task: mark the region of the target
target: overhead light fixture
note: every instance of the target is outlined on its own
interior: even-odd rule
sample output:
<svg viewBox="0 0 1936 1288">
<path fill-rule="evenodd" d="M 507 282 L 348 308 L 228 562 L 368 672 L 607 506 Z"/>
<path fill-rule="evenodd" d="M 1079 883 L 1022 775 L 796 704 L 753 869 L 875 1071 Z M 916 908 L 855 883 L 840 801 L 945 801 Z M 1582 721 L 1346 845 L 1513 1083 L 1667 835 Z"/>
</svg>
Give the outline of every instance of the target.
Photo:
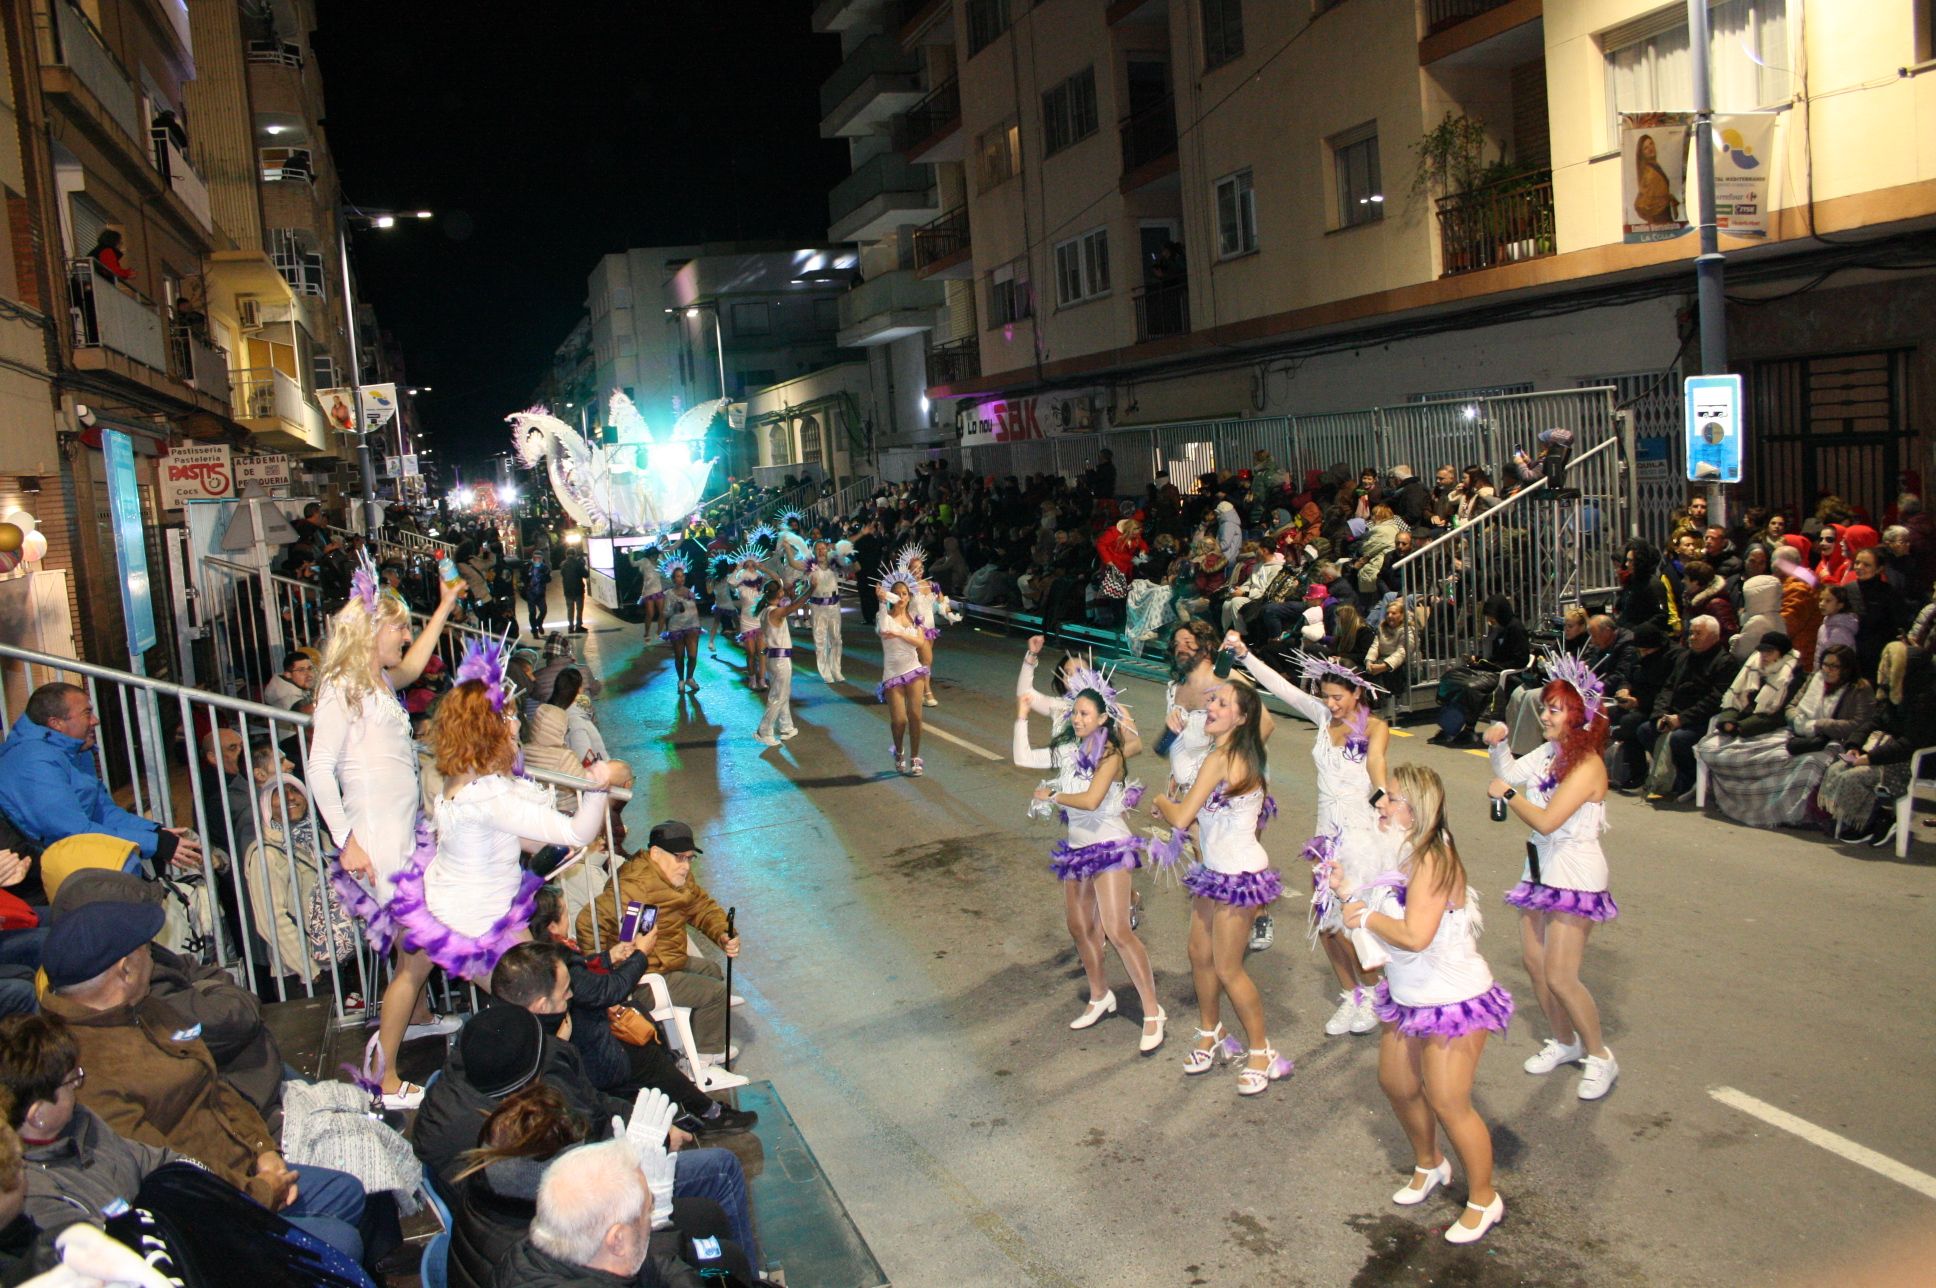
<svg viewBox="0 0 1936 1288">
<path fill-rule="evenodd" d="M 272 124 L 265 127 L 265 133 L 271 136 L 276 136 L 284 133 L 287 127 L 280 125 Z"/>
<path fill-rule="evenodd" d="M 686 311 L 686 316 L 690 319 L 697 319 L 700 313 L 700 309 L 696 306 L 691 306 Z"/>
<path fill-rule="evenodd" d="M 387 229 L 393 227 L 396 221 L 394 216 L 388 214 L 376 216 L 372 221 L 374 227 L 380 229 Z"/>
<path fill-rule="evenodd" d="M 419 210 L 414 213 L 414 217 L 420 220 L 427 220 L 434 217 L 433 212 L 428 210 Z"/>
</svg>

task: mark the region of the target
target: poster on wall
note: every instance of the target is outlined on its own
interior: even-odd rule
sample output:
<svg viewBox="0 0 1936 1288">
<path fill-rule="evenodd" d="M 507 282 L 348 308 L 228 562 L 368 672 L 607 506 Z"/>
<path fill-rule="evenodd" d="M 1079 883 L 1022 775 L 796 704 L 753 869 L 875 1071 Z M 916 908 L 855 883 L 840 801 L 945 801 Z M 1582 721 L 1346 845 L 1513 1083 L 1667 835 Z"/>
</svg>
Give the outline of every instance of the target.
<svg viewBox="0 0 1936 1288">
<path fill-rule="evenodd" d="M 1684 379 L 1685 438 L 1688 481 L 1697 483 L 1728 484 L 1741 482 L 1744 447 L 1744 380 L 1739 374 L 1688 377 Z"/>
<path fill-rule="evenodd" d="M 225 498 L 235 495 L 234 471 L 230 448 L 225 445 L 199 444 L 175 448 L 160 461 L 162 507 L 169 510 L 180 509 L 186 501 Z"/>
<path fill-rule="evenodd" d="M 1620 135 L 1623 240 L 1628 243 L 1649 242 L 1677 237 L 1689 230 L 1691 214 L 1686 193 L 1688 139 L 1692 117 L 1686 113 L 1622 113 Z"/>
<path fill-rule="evenodd" d="M 333 430 L 344 433 L 356 433 L 355 395 L 352 388 L 325 388 L 317 391 L 318 404 L 322 409 L 329 424 Z"/>
<path fill-rule="evenodd" d="M 1769 204 L 1773 192 L 1774 138 L 1777 113 L 1717 114 L 1713 126 L 1715 189 L 1715 222 L 1720 233 L 1743 237 L 1766 237 L 1769 231 Z"/>
<path fill-rule="evenodd" d="M 130 651 L 137 657 L 158 642 L 152 604 L 151 585 L 132 442 L 125 432 L 103 429 L 102 438 L 107 487 L 120 586 L 120 592 Z M 225 475 L 228 448 L 221 447 Z M 167 458 L 170 463 L 180 451 Z"/>
</svg>

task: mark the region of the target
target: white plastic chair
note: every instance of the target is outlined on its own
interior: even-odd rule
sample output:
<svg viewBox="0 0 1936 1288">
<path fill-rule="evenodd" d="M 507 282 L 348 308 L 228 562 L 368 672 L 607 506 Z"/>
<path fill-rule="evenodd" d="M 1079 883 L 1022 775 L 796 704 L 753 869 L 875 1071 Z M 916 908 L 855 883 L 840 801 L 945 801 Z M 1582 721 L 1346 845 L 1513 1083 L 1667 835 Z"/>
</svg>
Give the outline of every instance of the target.
<svg viewBox="0 0 1936 1288">
<path fill-rule="evenodd" d="M 1936 789 L 1936 778 L 1925 776 L 1924 761 L 1936 748 L 1924 748 L 1915 752 L 1912 758 L 1910 780 L 1895 805 L 1895 854 L 1900 859 L 1907 859 L 1910 850 L 1914 820 L 1914 809 L 1918 788 Z"/>
<path fill-rule="evenodd" d="M 748 1085 L 750 1079 L 702 1059 L 690 1026 L 690 1008 L 676 1006 L 672 1003 L 664 977 L 656 972 L 643 976 L 643 983 L 651 992 L 654 1003 L 648 1017 L 660 1027 L 661 1034 L 675 1052 L 683 1056 L 689 1068 L 692 1080 L 701 1090 L 712 1091 Z"/>
</svg>

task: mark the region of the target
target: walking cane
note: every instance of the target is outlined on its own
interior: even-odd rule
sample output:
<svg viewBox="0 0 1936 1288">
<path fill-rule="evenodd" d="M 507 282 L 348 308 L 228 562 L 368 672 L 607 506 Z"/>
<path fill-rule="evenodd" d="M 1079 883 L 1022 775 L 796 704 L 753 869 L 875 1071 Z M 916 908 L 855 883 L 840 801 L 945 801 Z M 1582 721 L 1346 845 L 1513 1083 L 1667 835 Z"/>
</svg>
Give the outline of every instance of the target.
<svg viewBox="0 0 1936 1288">
<path fill-rule="evenodd" d="M 728 1002 L 725 1019 L 724 1067 L 731 1073 L 733 1051 L 731 1042 L 732 982 L 734 957 L 730 955 L 726 956 L 725 974 L 725 983 L 728 994 Z M 727 937 L 729 941 L 736 938 L 735 922 L 736 918 L 736 907 L 729 907 L 727 915 Z"/>
</svg>

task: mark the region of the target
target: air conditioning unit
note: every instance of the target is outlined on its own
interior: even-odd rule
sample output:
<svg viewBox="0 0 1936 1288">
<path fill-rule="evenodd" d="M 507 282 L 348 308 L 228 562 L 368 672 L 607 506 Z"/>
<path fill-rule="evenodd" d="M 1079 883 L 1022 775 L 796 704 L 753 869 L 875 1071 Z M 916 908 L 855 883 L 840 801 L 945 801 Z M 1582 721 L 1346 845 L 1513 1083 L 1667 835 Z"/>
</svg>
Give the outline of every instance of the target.
<svg viewBox="0 0 1936 1288">
<path fill-rule="evenodd" d="M 257 298 L 250 296 L 239 296 L 237 302 L 239 325 L 245 329 L 258 329 L 262 325 L 260 303 Z"/>
</svg>

